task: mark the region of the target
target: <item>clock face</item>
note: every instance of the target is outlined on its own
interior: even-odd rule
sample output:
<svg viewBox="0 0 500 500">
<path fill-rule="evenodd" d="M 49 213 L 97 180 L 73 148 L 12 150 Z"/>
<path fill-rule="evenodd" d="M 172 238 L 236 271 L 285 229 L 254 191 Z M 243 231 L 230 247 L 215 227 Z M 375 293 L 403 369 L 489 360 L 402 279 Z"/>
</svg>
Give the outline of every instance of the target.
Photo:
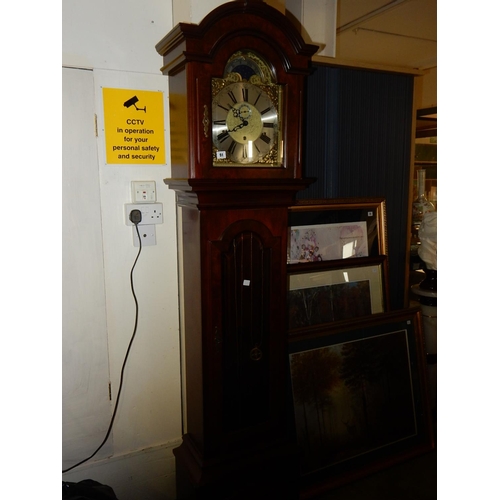
<svg viewBox="0 0 500 500">
<path fill-rule="evenodd" d="M 279 134 L 279 115 L 271 95 L 266 92 L 265 87 L 241 81 L 224 85 L 220 91 L 214 96 L 212 107 L 212 136 L 215 149 L 215 165 L 253 165 L 275 166 L 272 152 L 276 152 Z"/>
</svg>

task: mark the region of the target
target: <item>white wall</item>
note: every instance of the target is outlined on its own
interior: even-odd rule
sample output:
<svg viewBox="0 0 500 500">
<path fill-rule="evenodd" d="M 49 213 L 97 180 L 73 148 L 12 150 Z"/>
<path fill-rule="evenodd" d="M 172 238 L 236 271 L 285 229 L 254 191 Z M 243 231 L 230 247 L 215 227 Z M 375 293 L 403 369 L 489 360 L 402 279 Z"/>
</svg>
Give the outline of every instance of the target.
<svg viewBox="0 0 500 500">
<path fill-rule="evenodd" d="M 160 74 L 161 60 L 155 49 L 155 44 L 172 28 L 172 0 L 142 0 L 139 7 L 137 0 L 108 0 L 104 2 L 97 0 L 65 0 L 62 4 L 62 65 L 90 68 L 100 68 Z"/>
<path fill-rule="evenodd" d="M 337 15 L 337 0 L 286 0 L 286 8 L 291 15 L 291 19 L 301 33 L 306 42 L 318 45 L 320 48 L 316 55 L 335 57 L 336 41 Z"/>
<path fill-rule="evenodd" d="M 187 22 L 198 23 L 210 12 L 217 7 L 226 2 L 223 0 L 202 0 L 204 1 L 196 0 L 174 0 L 173 5 L 173 24 L 175 25 L 180 22 Z"/>
<path fill-rule="evenodd" d="M 122 394 L 112 433 L 105 447 L 89 462 L 63 475 L 63 480 L 74 481 L 91 478 L 111 486 L 121 500 L 175 498 L 174 462 L 171 449 L 178 445 L 182 433 L 181 412 L 175 209 L 175 198 L 162 181 L 170 175 L 168 158 L 166 165 L 106 165 L 102 99 L 102 87 L 161 91 L 164 97 L 164 113 L 168 124 L 168 79 L 161 74 L 162 59 L 153 47 L 172 28 L 172 3 L 164 0 L 144 0 L 139 10 L 133 0 L 64 0 L 63 5 L 63 166 L 63 265 L 62 400 L 63 438 L 62 469 L 67 468 L 90 455 L 101 444 L 109 424 L 118 389 L 122 363 L 134 328 L 135 308 L 130 286 L 130 271 L 138 251 L 133 245 L 132 228 L 125 225 L 124 204 L 131 202 L 131 180 L 155 180 L 157 187 L 157 200 L 164 205 L 164 224 L 156 226 L 157 245 L 144 247 L 134 272 L 134 284 L 140 310 L 137 332 L 125 372 Z M 168 152 L 169 129 L 165 126 L 165 138 Z M 108 396 L 108 382 L 112 385 L 112 402 Z"/>
</svg>

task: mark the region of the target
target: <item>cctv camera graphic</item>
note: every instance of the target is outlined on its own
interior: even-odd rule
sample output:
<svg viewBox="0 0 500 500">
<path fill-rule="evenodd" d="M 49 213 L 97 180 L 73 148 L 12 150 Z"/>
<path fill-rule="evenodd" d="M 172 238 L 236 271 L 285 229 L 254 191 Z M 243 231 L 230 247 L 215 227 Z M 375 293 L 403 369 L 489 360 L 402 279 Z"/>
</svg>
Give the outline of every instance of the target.
<svg viewBox="0 0 500 500">
<path fill-rule="evenodd" d="M 138 96 L 135 96 L 124 102 L 124 106 L 128 108 L 133 105 L 134 106 L 136 110 L 143 110 L 145 113 L 146 111 L 146 106 L 143 107 L 145 108 L 138 108 L 136 105 L 136 103 L 140 100 L 136 97 Z"/>
</svg>

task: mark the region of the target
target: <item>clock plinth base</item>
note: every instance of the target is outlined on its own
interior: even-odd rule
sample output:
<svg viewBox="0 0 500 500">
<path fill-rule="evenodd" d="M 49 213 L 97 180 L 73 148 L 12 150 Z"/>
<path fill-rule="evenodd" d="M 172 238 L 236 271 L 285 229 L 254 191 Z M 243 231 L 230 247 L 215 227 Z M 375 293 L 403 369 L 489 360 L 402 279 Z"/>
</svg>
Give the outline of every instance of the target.
<svg viewBox="0 0 500 500">
<path fill-rule="evenodd" d="M 176 465 L 177 500 L 256 500 L 272 500 L 281 499 L 294 500 L 299 498 L 299 463 L 296 445 L 292 444 L 284 444 L 240 455 L 222 457 L 209 463 L 205 463 L 192 444 L 188 434 L 183 436 L 183 443 L 174 452 Z"/>
</svg>

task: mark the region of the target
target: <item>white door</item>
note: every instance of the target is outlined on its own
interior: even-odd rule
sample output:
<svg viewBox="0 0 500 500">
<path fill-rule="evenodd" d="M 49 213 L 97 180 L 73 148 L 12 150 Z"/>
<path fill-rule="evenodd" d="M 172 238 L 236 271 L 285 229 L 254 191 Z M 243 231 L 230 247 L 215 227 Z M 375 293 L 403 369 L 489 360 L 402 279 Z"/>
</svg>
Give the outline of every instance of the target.
<svg viewBox="0 0 500 500">
<path fill-rule="evenodd" d="M 112 410 L 108 392 L 109 374 L 101 217 L 99 171 L 94 112 L 94 79 L 92 71 L 77 69 L 63 68 L 62 82 L 62 290 L 62 466 L 63 470 L 88 457 L 101 444 L 109 425 Z M 110 455 L 112 440 L 112 435 L 96 458 L 102 458 Z"/>
</svg>

